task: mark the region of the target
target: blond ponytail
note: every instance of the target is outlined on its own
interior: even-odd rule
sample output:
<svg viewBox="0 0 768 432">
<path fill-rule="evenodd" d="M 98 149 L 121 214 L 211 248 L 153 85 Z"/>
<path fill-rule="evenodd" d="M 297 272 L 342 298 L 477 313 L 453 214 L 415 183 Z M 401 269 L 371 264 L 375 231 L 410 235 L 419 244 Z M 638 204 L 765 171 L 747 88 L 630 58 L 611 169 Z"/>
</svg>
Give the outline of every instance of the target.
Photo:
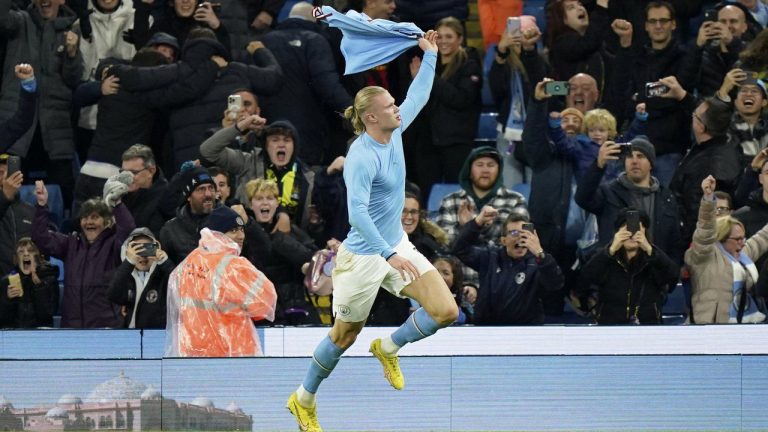
<svg viewBox="0 0 768 432">
<path fill-rule="evenodd" d="M 387 93 L 387 90 L 378 86 L 367 86 L 357 92 L 353 105 L 346 108 L 344 112 L 344 117 L 350 121 L 357 135 L 361 135 L 366 129 L 363 119 L 363 115 L 371 106 L 373 102 L 373 98 L 378 95 L 383 93 Z"/>
</svg>

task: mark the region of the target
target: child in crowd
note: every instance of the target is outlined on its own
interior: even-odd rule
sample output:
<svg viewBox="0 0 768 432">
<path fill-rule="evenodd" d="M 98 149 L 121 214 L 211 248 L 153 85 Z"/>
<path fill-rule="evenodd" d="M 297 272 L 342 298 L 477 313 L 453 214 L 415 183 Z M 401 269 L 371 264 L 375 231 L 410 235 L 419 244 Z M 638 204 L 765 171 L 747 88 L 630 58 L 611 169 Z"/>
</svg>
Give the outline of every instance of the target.
<svg viewBox="0 0 768 432">
<path fill-rule="evenodd" d="M 600 147 L 607 141 L 613 141 L 627 145 L 636 135 L 644 135 L 647 122 L 648 114 L 645 110 L 645 103 L 640 103 L 636 107 L 635 117 L 626 133 L 617 137 L 617 126 L 615 117 L 608 111 L 604 109 L 594 109 L 587 112 L 584 117 L 581 133 L 570 137 L 561 126 L 562 122 L 562 114 L 557 112 L 550 113 L 549 126 L 549 137 L 553 141 L 558 152 L 574 162 L 574 169 L 577 180 L 597 158 Z M 616 178 L 623 169 L 623 162 L 614 161 L 608 165 L 604 181 Z"/>
<path fill-rule="evenodd" d="M 23 237 L 16 243 L 16 253 L 14 257 L 15 268 L 10 274 L 0 279 L 0 328 L 20 328 L 53 327 L 53 316 L 58 306 L 59 292 L 57 277 L 58 269 L 43 259 L 37 246 L 29 237 Z"/>
</svg>

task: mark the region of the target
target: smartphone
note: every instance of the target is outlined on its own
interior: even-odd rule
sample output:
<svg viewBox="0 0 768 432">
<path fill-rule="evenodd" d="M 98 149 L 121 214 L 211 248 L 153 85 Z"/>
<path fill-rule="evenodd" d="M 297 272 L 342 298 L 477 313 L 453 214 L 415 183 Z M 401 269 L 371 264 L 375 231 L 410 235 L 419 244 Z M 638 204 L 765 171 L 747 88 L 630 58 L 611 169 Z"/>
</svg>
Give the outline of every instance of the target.
<svg viewBox="0 0 768 432">
<path fill-rule="evenodd" d="M 718 22 L 718 9 L 707 9 L 704 14 L 704 22 Z M 709 44 L 713 47 L 718 47 L 720 44 L 720 38 L 714 38 L 709 40 Z"/>
<path fill-rule="evenodd" d="M 746 70 L 742 71 L 745 73 L 746 77 L 744 81 L 754 82 L 758 81 L 759 73 L 755 71 L 751 71 Z"/>
<path fill-rule="evenodd" d="M 619 157 L 622 158 L 631 157 L 632 155 L 632 144 L 630 143 L 616 143 L 619 147 L 620 151 L 619 152 Z"/>
<path fill-rule="evenodd" d="M 637 210 L 630 210 L 626 212 L 626 222 L 627 230 L 632 233 L 638 232 L 640 228 L 640 224 L 639 213 Z"/>
<path fill-rule="evenodd" d="M 506 27 L 506 33 L 511 36 L 521 36 L 521 22 L 520 17 L 508 17 Z"/>
<path fill-rule="evenodd" d="M 528 231 L 532 233 L 534 232 L 534 224 L 532 223 L 523 223 L 522 228 L 522 230 Z"/>
<path fill-rule="evenodd" d="M 570 86 L 568 82 L 564 81 L 550 81 L 545 84 L 545 92 L 550 95 L 557 96 L 564 96 L 568 94 Z"/>
<path fill-rule="evenodd" d="M 242 99 L 240 95 L 229 95 L 228 98 L 228 107 L 227 107 L 229 111 L 234 111 L 239 112 L 242 108 Z"/>
<path fill-rule="evenodd" d="M 137 255 L 143 257 L 152 257 L 156 256 L 157 248 L 157 244 L 153 242 L 154 243 L 145 243 L 143 248 L 138 251 L 137 250 Z"/>
<path fill-rule="evenodd" d="M 10 155 L 7 160 L 7 166 L 6 177 L 8 177 L 21 169 L 21 157 L 14 155 Z"/>
<path fill-rule="evenodd" d="M 658 97 L 667 93 L 670 89 L 669 87 L 659 82 L 650 82 L 645 84 L 645 95 L 647 98 Z"/>
</svg>

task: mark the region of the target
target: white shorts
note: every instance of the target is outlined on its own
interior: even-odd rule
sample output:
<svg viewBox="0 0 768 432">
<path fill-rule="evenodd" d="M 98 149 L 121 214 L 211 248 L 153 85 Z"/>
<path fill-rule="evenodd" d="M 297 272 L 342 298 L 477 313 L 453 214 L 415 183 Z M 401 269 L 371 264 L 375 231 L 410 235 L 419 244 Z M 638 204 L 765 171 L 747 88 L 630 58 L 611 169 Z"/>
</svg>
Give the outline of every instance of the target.
<svg viewBox="0 0 768 432">
<path fill-rule="evenodd" d="M 401 298 L 400 293 L 404 287 L 410 284 L 411 280 L 403 280 L 399 272 L 395 269 L 380 255 L 361 255 L 355 254 L 346 249 L 342 243 L 337 252 L 335 266 L 332 274 L 333 286 L 333 313 L 336 318 L 346 322 L 360 322 L 366 320 L 368 316 L 380 287 Z M 418 251 L 409 241 L 406 234 L 393 250 L 401 257 L 407 259 L 417 268 L 419 275 L 435 269 L 431 262 Z"/>
</svg>

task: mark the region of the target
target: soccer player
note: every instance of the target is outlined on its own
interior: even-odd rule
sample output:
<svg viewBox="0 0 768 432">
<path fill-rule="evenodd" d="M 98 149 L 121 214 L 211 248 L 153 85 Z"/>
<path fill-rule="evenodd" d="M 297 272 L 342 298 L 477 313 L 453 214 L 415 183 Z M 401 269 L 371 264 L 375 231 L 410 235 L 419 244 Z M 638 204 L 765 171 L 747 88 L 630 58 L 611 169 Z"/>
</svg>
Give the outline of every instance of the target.
<svg viewBox="0 0 768 432">
<path fill-rule="evenodd" d="M 408 240 L 400 221 L 405 198 L 405 169 L 402 134 L 428 100 L 434 77 L 437 57 L 436 32 L 428 31 L 419 41 L 419 46 L 424 52 L 423 61 L 414 60 L 410 66 L 418 71 L 402 105 L 398 107 L 389 93 L 381 87 L 366 87 L 358 92 L 353 105 L 345 110 L 345 116 L 351 120 L 358 137 L 350 148 L 345 162 L 344 177 L 348 190 L 350 233 L 339 249 L 332 277 L 334 288 L 333 309 L 336 320 L 328 336 L 321 341 L 315 350 L 308 372 L 302 385 L 288 399 L 287 406 L 303 431 L 322 431 L 316 416 L 315 395 L 321 382 L 330 375 L 344 351 L 354 343 L 365 322 L 380 286 L 396 295 L 414 298 L 421 306 L 390 337 L 373 340 L 369 350 L 382 364 L 385 376 L 394 389 L 403 389 L 405 382 L 399 367 L 397 352 L 404 345 L 427 337 L 456 320 L 458 309 L 449 289 L 435 268 Z"/>
</svg>

